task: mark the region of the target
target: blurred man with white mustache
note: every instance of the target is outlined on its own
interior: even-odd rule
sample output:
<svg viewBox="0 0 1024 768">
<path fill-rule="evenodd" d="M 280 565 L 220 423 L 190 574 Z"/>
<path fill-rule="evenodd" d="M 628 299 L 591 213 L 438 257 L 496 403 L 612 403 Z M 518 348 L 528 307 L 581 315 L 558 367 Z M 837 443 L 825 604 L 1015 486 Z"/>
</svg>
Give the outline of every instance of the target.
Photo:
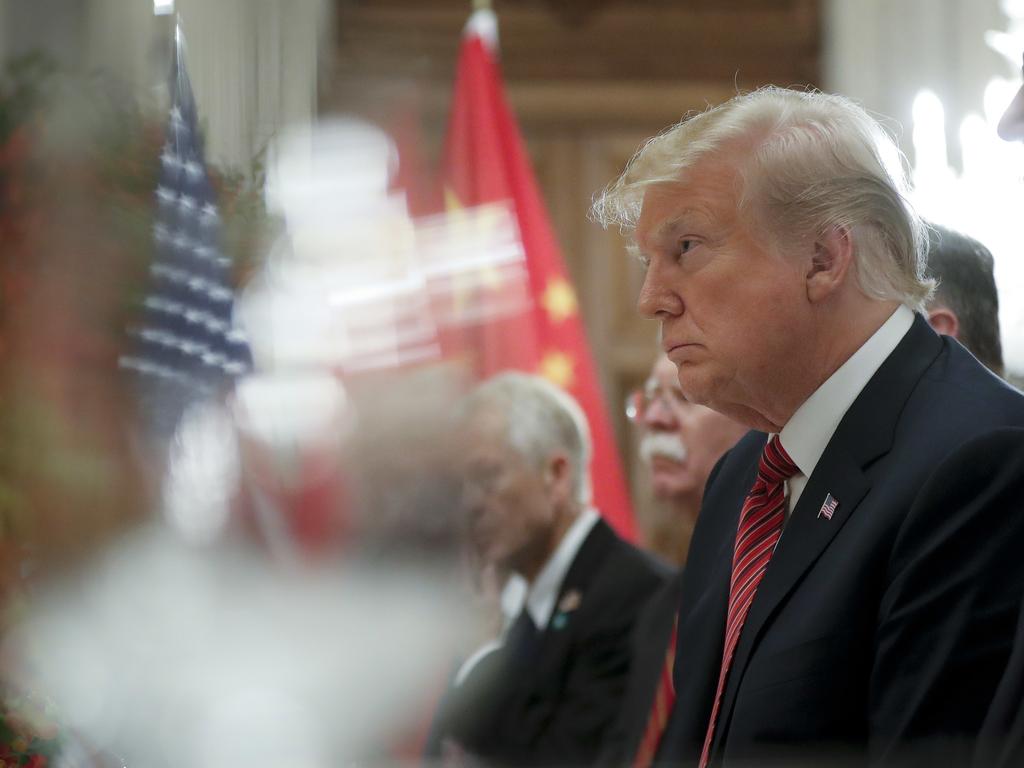
<svg viewBox="0 0 1024 768">
<path fill-rule="evenodd" d="M 675 365 L 664 353 L 658 357 L 643 388 L 631 394 L 626 413 L 642 431 L 639 452 L 649 471 L 650 488 L 659 507 L 657 517 L 646 526 L 643 543 L 652 551 L 677 566 L 683 566 L 709 474 L 722 455 L 746 433 L 748 428 L 709 408 L 687 401 L 681 390 Z M 633 659 L 627 688 L 618 722 L 606 741 L 599 762 L 602 767 L 630 765 L 641 768 L 654 763 L 672 708 L 659 700 L 659 684 L 668 662 L 664 651 L 674 631 L 675 615 L 681 592 L 682 570 L 651 598 L 638 618 L 633 641 Z"/>
<path fill-rule="evenodd" d="M 708 476 L 718 459 L 747 431 L 745 427 L 709 408 L 688 402 L 680 389 L 675 365 L 663 354 L 654 363 L 646 385 L 631 396 L 628 413 L 642 431 L 640 454 L 650 473 L 650 485 L 653 497 L 659 502 L 658 514 L 645 533 L 648 547 L 673 564 L 680 565 L 684 563 Z"/>
</svg>

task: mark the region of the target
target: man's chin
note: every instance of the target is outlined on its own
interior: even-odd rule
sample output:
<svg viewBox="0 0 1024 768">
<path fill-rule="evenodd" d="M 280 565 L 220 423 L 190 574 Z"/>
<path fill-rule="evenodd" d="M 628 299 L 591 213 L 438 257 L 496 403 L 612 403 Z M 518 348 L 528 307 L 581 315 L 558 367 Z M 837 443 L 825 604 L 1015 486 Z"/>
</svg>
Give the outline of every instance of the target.
<svg viewBox="0 0 1024 768">
<path fill-rule="evenodd" d="M 649 457 L 648 462 L 652 477 L 652 481 L 655 485 L 676 484 L 683 480 L 682 476 L 685 472 L 685 461 L 665 454 L 655 453 Z"/>
<path fill-rule="evenodd" d="M 689 403 L 700 405 L 714 409 L 712 403 L 719 399 L 729 379 L 713 368 L 708 364 L 684 364 L 679 366 L 677 379 L 684 396 Z"/>
<path fill-rule="evenodd" d="M 672 477 L 668 478 L 658 478 L 656 474 L 652 479 L 652 490 L 654 498 L 659 502 L 667 504 L 678 503 L 684 501 L 693 494 L 692 483 Z"/>
</svg>

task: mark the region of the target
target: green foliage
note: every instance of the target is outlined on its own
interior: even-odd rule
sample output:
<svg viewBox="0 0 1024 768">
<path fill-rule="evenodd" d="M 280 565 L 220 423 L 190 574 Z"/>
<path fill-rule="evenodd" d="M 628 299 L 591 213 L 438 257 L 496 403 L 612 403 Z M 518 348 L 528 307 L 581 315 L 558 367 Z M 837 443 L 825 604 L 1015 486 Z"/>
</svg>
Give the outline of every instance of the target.
<svg viewBox="0 0 1024 768">
<path fill-rule="evenodd" d="M 38 52 L 34 52 L 7 60 L 0 78 L 0 143 L 6 142 L 16 129 L 20 126 L 46 102 L 57 68 L 55 63 L 46 55 Z"/>
<path fill-rule="evenodd" d="M 0 427 L 0 541 L 29 529 L 40 514 L 40 504 L 53 504 L 54 493 L 42 500 L 41 488 L 60 488 L 66 497 L 97 497 L 96 484 L 111 483 L 117 472 L 99 446 L 112 444 L 96 435 L 96 419 L 68 411 L 83 391 L 106 402 L 119 402 L 116 354 L 126 346 L 125 329 L 148 286 L 148 267 L 154 255 L 152 228 L 166 114 L 150 115 L 101 77 L 64 72 L 42 54 L 30 54 L 0 65 L 0 322 Z M 261 152 L 247 170 L 209 168 L 221 212 L 224 254 L 232 260 L 239 283 L 261 262 L 271 224 L 264 207 L 265 153 Z M 76 371 L 76 350 L 94 350 L 84 364 L 94 367 Z M 40 323 L 39 302 L 50 302 L 53 316 Z"/>
</svg>

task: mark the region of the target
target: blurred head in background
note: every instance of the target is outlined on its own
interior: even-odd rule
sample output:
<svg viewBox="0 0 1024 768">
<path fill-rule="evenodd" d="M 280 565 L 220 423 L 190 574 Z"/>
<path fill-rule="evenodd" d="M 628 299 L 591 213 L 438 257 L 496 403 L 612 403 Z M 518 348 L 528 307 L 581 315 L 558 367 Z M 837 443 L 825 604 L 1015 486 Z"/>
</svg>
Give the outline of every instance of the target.
<svg viewBox="0 0 1024 768">
<path fill-rule="evenodd" d="M 519 373 L 505 373 L 479 386 L 463 404 L 458 418 L 457 465 L 462 487 L 461 503 L 472 549 L 484 565 L 515 572 L 530 582 L 542 568 L 584 506 L 589 503 L 591 490 L 588 467 L 591 451 L 589 433 L 581 408 L 564 392 L 540 377 Z"/>
<path fill-rule="evenodd" d="M 688 402 L 680 388 L 676 366 L 664 355 L 659 355 L 644 386 L 630 397 L 629 414 L 641 431 L 640 454 L 649 471 L 651 492 L 660 509 L 648 532 L 648 545 L 667 559 L 680 564 L 684 561 L 708 476 L 717 461 L 745 432 L 746 428 L 731 419 L 704 406 Z"/>
<path fill-rule="evenodd" d="M 962 344 L 983 364 L 999 376 L 1004 372 L 999 323 L 999 302 L 994 276 L 994 260 L 990 251 L 978 241 L 968 236 L 938 225 L 932 225 L 929 232 L 928 274 L 937 281 L 936 291 L 926 304 L 926 313 L 930 324 L 938 332 L 955 338 Z"/>
</svg>

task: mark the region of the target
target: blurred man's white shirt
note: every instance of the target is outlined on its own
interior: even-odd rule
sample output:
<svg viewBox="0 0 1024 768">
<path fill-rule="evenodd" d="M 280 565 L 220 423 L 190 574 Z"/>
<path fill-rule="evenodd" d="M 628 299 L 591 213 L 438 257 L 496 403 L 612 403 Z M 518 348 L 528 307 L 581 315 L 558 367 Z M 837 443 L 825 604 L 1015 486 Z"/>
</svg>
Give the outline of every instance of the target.
<svg viewBox="0 0 1024 768">
<path fill-rule="evenodd" d="M 525 606 L 535 626 L 541 630 L 547 627 L 554 609 L 560 587 L 568 571 L 587 537 L 601 517 L 594 508 L 585 508 L 567 531 L 553 554 L 538 574 L 532 586 L 519 574 L 513 572 L 506 581 L 500 596 L 503 627 L 499 637 L 486 642 L 470 655 L 457 671 L 454 681 L 455 686 L 460 686 L 479 661 L 502 646 L 509 626 L 513 623 Z"/>
</svg>

